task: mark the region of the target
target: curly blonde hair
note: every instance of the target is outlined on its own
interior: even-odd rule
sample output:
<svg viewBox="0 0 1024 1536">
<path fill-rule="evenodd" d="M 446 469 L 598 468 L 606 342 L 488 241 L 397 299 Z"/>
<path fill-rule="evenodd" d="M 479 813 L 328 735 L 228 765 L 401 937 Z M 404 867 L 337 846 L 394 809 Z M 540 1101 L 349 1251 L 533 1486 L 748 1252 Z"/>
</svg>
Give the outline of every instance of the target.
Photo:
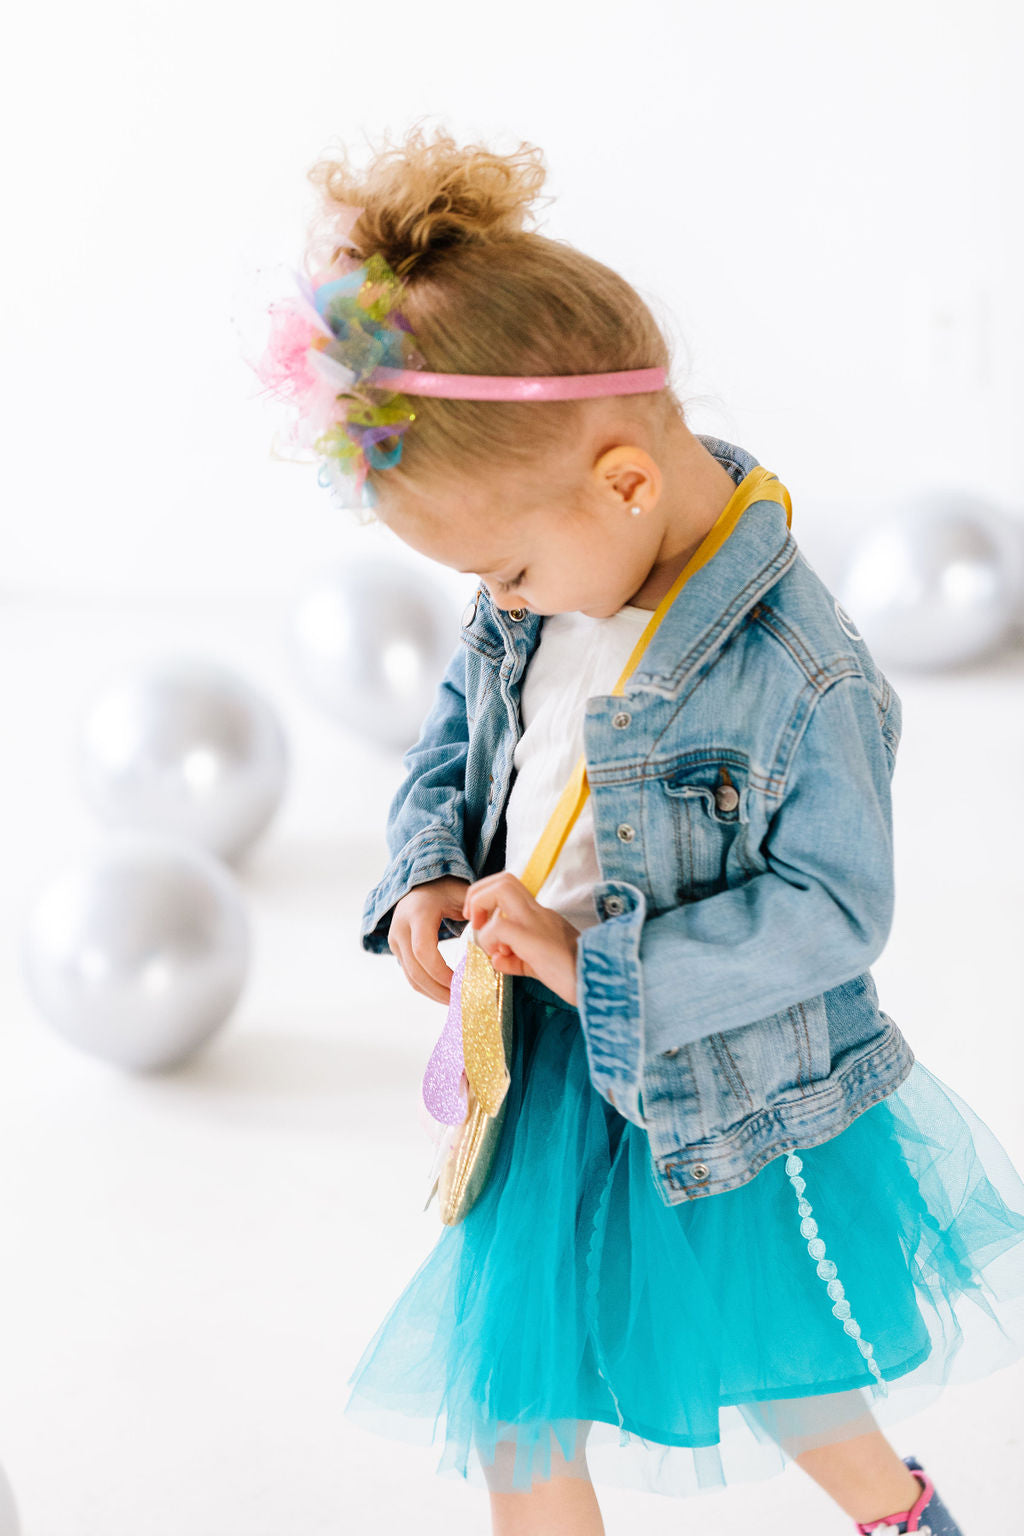
<svg viewBox="0 0 1024 1536">
<path fill-rule="evenodd" d="M 337 158 L 320 158 L 307 173 L 322 200 L 307 230 L 306 273 L 331 262 L 346 248 L 363 261 L 379 251 L 406 287 L 402 306 L 425 367 L 432 371 L 512 375 L 574 374 L 672 365 L 668 343 L 648 305 L 620 274 L 569 244 L 524 227 L 547 176 L 540 149 L 523 141 L 514 153 L 500 154 L 480 144 L 461 146 L 442 128 L 429 140 L 418 123 L 400 144 L 377 146 L 366 170 L 354 170 L 344 147 Z M 582 401 L 489 402 L 416 396 L 416 424 L 405 432 L 400 464 L 367 474 L 376 491 L 386 483 L 442 484 L 447 476 L 476 476 L 488 467 L 525 469 L 558 450 L 579 427 Z M 669 412 L 683 417 L 683 408 L 670 385 L 655 394 L 630 397 L 630 409 L 655 422 Z M 343 241 L 340 237 L 341 205 L 355 204 L 365 209 Z"/>
</svg>

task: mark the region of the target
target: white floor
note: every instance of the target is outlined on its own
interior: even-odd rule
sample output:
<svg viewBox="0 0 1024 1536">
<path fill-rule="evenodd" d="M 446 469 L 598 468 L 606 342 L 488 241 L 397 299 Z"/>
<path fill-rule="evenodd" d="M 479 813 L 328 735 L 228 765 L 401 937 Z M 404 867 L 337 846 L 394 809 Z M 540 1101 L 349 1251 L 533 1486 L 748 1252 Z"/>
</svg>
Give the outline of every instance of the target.
<svg viewBox="0 0 1024 1536">
<path fill-rule="evenodd" d="M 408 989 L 391 958 L 364 954 L 357 931 L 364 897 L 385 866 L 384 820 L 401 765 L 324 720 L 298 698 L 276 639 L 276 614 L 34 603 L 3 612 L 4 755 L 0 1077 L 0 1345 L 0 1457 L 18 1497 L 25 1536 L 330 1536 L 408 1532 L 482 1536 L 489 1528 L 486 1493 L 433 1473 L 440 1451 L 395 1444 L 345 1422 L 346 1377 L 391 1302 L 437 1238 L 437 1209 L 421 1212 L 432 1149 L 419 1119 L 420 1078 L 442 1021 L 440 1007 Z M 239 872 L 256 938 L 250 980 L 235 1014 L 203 1054 L 173 1075 L 131 1078 L 65 1044 L 34 1011 L 19 972 L 19 938 L 32 899 L 52 872 L 103 835 L 82 806 L 72 770 L 75 721 L 94 689 L 117 662 L 190 648 L 239 666 L 275 700 L 290 736 L 295 773 L 279 818 Z M 882 1006 L 899 1022 L 921 1060 L 969 1101 L 1024 1169 L 1024 1039 L 1019 968 L 1024 907 L 1024 649 L 989 667 L 935 677 L 890 674 L 904 702 L 904 738 L 896 773 L 897 915 L 888 949 L 874 968 Z M 901 1429 L 895 1444 L 938 1470 L 945 1498 L 970 1536 L 1009 1536 L 1024 1510 L 1024 1362 L 980 1383 L 955 1388 Z M 601 1492 L 607 1532 L 846 1535 L 852 1524 L 795 1466 L 773 1480 L 681 1501 L 612 1488 Z"/>
</svg>

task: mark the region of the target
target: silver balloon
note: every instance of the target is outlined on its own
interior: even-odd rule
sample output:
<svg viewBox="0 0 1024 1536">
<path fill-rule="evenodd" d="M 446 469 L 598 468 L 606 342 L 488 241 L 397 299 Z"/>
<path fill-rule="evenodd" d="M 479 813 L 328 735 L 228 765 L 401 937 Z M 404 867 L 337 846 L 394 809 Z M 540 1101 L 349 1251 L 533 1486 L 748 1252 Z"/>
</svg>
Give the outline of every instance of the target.
<svg viewBox="0 0 1024 1536">
<path fill-rule="evenodd" d="M 1019 552 L 1007 522 L 993 510 L 967 498 L 919 499 L 862 536 L 846 559 L 836 590 L 844 609 L 881 664 L 934 671 L 973 660 L 999 647 L 1007 639 L 1016 612 Z"/>
<path fill-rule="evenodd" d="M 386 747 L 404 750 L 416 739 L 458 637 L 458 613 L 449 594 L 426 572 L 385 557 L 358 557 L 314 575 L 294 603 L 287 636 L 293 667 L 306 695 L 347 726 Z"/>
<path fill-rule="evenodd" d="M 235 876 L 206 850 L 158 834 L 123 831 L 58 874 L 33 903 L 23 940 L 23 968 L 33 1000 L 49 1023 L 76 1047 L 126 1068 L 145 1071 L 182 1062 L 222 1026 L 241 994 L 247 972 L 250 944 L 248 922 Z"/>
<path fill-rule="evenodd" d="M 22 1527 L 12 1488 L 4 1469 L 0 1466 L 0 1536 L 21 1536 Z"/>
<path fill-rule="evenodd" d="M 79 740 L 79 777 L 87 802 L 105 824 L 174 833 L 228 860 L 234 860 L 262 834 L 282 800 L 289 763 L 285 738 L 274 708 L 255 688 L 229 668 L 204 658 L 180 657 L 137 667 L 105 687 L 84 717 Z"/>
</svg>

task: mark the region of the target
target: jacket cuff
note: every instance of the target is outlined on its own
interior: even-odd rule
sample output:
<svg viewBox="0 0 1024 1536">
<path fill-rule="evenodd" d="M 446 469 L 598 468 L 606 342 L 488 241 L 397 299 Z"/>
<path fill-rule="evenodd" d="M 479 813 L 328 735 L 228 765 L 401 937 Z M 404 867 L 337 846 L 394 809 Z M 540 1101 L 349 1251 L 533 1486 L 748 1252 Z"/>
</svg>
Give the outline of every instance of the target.
<svg viewBox="0 0 1024 1536">
<path fill-rule="evenodd" d="M 639 951 L 647 901 L 642 891 L 630 882 L 612 880 L 596 883 L 593 888 L 594 905 L 601 921 L 580 931 L 577 947 L 577 1007 L 586 1044 L 589 1074 L 594 1087 L 622 1116 L 641 1126 L 645 1125 L 641 1095 L 645 1042 Z"/>
<path fill-rule="evenodd" d="M 413 887 L 447 874 L 473 883 L 476 877 L 461 845 L 454 840 L 448 841 L 436 824 L 424 828 L 398 851 L 365 901 L 361 923 L 362 948 L 372 953 L 391 953 L 388 937 L 394 906 Z M 440 926 L 439 941 L 460 936 L 467 925 L 465 920 L 459 921 L 443 918 Z"/>
</svg>

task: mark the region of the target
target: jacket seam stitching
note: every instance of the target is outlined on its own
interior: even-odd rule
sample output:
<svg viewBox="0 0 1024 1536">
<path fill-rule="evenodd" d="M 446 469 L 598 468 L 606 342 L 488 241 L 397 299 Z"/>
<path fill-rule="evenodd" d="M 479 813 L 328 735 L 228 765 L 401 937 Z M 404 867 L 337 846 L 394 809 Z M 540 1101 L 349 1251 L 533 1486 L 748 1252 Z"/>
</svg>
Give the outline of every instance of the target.
<svg viewBox="0 0 1024 1536">
<path fill-rule="evenodd" d="M 831 689 L 840 683 L 849 679 L 863 679 L 863 674 L 856 668 L 831 675 L 824 688 L 817 689 L 812 682 L 799 693 L 782 734 L 782 744 L 788 734 L 791 738 L 788 750 L 783 758 L 784 745 L 780 744 L 770 775 L 772 781 L 780 781 L 783 792 L 788 784 L 796 755 L 822 700 Z M 793 727 L 801 709 L 809 700 L 810 704 L 803 722 Z"/>
<path fill-rule="evenodd" d="M 766 591 L 775 581 L 766 579 L 778 575 L 795 556 L 796 544 L 788 530 L 787 536 L 776 555 L 758 570 L 751 575 L 726 609 L 722 611 L 712 625 L 699 636 L 671 673 L 644 674 L 669 687 L 681 684 L 695 663 L 719 645 L 725 631 L 737 618 L 750 610 L 749 594 L 758 588 Z"/>
<path fill-rule="evenodd" d="M 760 601 L 752 612 L 752 621 L 769 633 L 790 655 L 795 663 L 813 685 L 825 675 L 823 667 L 818 665 L 797 631 L 785 621 L 778 610 Z"/>
</svg>

